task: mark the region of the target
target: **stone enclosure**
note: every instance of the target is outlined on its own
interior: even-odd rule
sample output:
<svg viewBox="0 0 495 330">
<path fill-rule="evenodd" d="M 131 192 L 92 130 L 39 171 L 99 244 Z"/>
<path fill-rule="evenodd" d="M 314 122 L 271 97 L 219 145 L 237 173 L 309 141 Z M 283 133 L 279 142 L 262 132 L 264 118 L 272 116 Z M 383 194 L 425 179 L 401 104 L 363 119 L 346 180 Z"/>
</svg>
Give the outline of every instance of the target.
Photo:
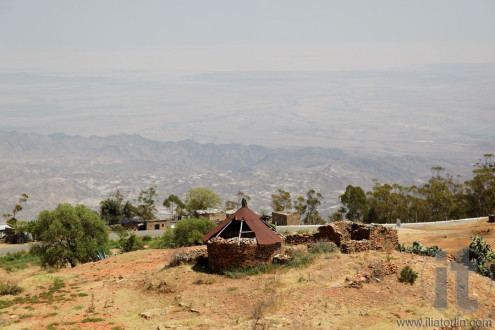
<svg viewBox="0 0 495 330">
<path fill-rule="evenodd" d="M 398 246 L 398 239 L 397 230 L 374 224 L 364 224 L 345 221 L 336 222 L 326 225 L 320 226 L 317 233 L 290 234 L 286 236 L 276 235 L 264 224 L 257 222 L 250 222 L 252 229 L 248 227 L 246 222 L 243 229 L 239 229 L 241 222 L 232 220 L 232 223 L 221 225 L 203 238 L 207 242 L 208 262 L 211 271 L 222 272 L 229 269 L 250 266 L 255 266 L 271 263 L 276 255 L 283 255 L 285 251 L 285 245 L 311 244 L 317 241 L 331 241 L 339 247 L 342 253 L 349 253 L 373 250 L 396 250 Z M 267 234 L 274 235 L 266 244 L 260 244 L 260 239 L 265 239 Z M 212 235 L 217 232 L 219 233 L 214 237 Z"/>
<path fill-rule="evenodd" d="M 208 258 L 208 263 L 211 270 L 217 272 L 221 272 L 228 269 L 249 266 L 257 266 L 263 264 L 268 264 L 272 262 L 275 255 L 284 252 L 284 242 L 267 245 L 259 245 L 255 238 L 240 238 L 242 239 L 235 238 L 225 239 L 220 237 L 216 237 L 207 242 Z"/>
<path fill-rule="evenodd" d="M 389 228 L 375 224 L 366 224 L 344 221 L 338 221 L 318 228 L 318 233 L 310 234 L 294 234 L 286 236 L 286 243 L 295 245 L 298 244 L 308 244 L 320 240 L 327 240 L 336 244 L 343 253 L 348 253 L 375 250 L 396 250 L 399 244 L 398 239 L 397 230 L 393 228 Z"/>
</svg>

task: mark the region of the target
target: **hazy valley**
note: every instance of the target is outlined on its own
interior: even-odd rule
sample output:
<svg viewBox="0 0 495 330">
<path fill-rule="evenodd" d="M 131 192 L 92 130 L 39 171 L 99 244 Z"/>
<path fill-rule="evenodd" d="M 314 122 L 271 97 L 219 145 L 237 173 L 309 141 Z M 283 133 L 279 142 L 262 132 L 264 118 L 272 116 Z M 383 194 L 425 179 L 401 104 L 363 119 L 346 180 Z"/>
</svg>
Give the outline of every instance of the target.
<svg viewBox="0 0 495 330">
<path fill-rule="evenodd" d="M 7 213 L 15 203 L 20 193 L 26 192 L 30 197 L 19 217 L 21 219 L 34 219 L 41 210 L 55 207 L 59 203 L 83 203 L 94 209 L 98 208 L 99 203 L 118 188 L 132 201 L 140 191 L 154 184 L 158 185 L 159 205 L 171 192 L 183 198 L 190 188 L 202 186 L 215 190 L 224 201 L 234 199 L 237 191 L 243 191 L 252 197 L 251 206 L 254 210 L 269 209 L 270 196 L 278 188 L 290 191 L 294 199 L 312 189 L 320 191 L 325 197 L 321 209 L 325 217 L 338 202 L 338 197 L 349 183 L 370 188 L 374 177 L 383 182 L 410 184 L 422 182 L 431 176 L 431 167 L 439 165 L 445 167 L 448 173 L 470 175 L 472 159 L 463 161 L 422 156 L 412 156 L 367 152 L 348 152 L 338 149 L 309 147 L 295 148 L 271 148 L 253 145 L 227 144 L 202 144 L 188 140 L 177 142 L 160 142 L 144 138 L 138 135 L 118 135 L 106 137 L 86 137 L 61 134 L 42 135 L 0 131 L 0 187 L 0 210 Z M 165 217 L 167 210 L 160 206 L 159 217 Z"/>
</svg>

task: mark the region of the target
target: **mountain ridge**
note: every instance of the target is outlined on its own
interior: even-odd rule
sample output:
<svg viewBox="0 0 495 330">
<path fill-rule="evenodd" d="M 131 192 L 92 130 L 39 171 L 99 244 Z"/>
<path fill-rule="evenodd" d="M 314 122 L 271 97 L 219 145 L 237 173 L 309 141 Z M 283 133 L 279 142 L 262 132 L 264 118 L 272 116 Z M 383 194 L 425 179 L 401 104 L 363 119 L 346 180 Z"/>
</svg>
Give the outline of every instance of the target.
<svg viewBox="0 0 495 330">
<path fill-rule="evenodd" d="M 129 200 L 135 199 L 140 191 L 156 183 L 159 196 L 158 204 L 171 193 L 178 194 L 182 199 L 189 189 L 198 186 L 205 186 L 216 191 L 223 200 L 234 200 L 236 192 L 241 190 L 251 195 L 253 208 L 269 208 L 271 194 L 278 188 L 291 192 L 293 198 L 304 194 L 310 189 L 320 190 L 325 197 L 321 207 L 323 214 L 328 214 L 338 203 L 338 196 L 348 184 L 359 185 L 366 189 L 371 187 L 373 177 L 383 182 L 395 182 L 409 185 L 427 180 L 433 166 L 445 166 L 448 172 L 468 174 L 468 166 L 457 161 L 442 160 L 411 155 L 391 155 L 367 153 L 350 153 L 338 148 L 307 147 L 287 148 L 273 148 L 256 145 L 199 143 L 192 140 L 184 140 L 176 142 L 163 142 L 149 139 L 137 134 L 121 134 L 104 137 L 92 135 L 88 137 L 58 133 L 48 135 L 0 131 L 0 181 L 2 188 L 0 192 L 0 212 L 8 212 L 16 202 L 19 194 L 24 192 L 31 196 L 20 216 L 32 219 L 43 209 L 54 207 L 60 202 L 84 203 L 96 210 L 100 201 L 117 189 L 121 189 Z M 166 217 L 166 210 L 160 206 L 159 217 Z"/>
</svg>

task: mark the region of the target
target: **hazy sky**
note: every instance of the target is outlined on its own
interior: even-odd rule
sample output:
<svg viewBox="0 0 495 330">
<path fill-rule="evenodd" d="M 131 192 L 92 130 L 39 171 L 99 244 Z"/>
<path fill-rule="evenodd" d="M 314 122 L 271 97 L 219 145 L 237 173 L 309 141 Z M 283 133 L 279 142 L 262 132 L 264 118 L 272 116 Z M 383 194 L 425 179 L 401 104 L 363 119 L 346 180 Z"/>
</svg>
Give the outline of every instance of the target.
<svg viewBox="0 0 495 330">
<path fill-rule="evenodd" d="M 376 68 L 390 68 L 438 63 L 468 63 L 495 62 L 495 0 L 389 0 L 295 1 L 291 0 L 207 1 L 101 1 L 81 1 L 51 0 L 42 1 L 0 0 L 0 72 L 26 71 L 76 72 L 106 70 L 157 70 L 163 72 L 234 70 L 322 70 Z"/>
<path fill-rule="evenodd" d="M 63 132 L 68 134 L 99 135 L 134 133 L 162 140 L 194 139 L 200 142 L 234 142 L 270 145 L 307 145 L 376 148 L 406 152 L 429 150 L 489 150 L 494 140 L 495 100 L 495 0 L 310 0 L 134 1 L 0 0 L 0 129 L 44 133 Z"/>
</svg>

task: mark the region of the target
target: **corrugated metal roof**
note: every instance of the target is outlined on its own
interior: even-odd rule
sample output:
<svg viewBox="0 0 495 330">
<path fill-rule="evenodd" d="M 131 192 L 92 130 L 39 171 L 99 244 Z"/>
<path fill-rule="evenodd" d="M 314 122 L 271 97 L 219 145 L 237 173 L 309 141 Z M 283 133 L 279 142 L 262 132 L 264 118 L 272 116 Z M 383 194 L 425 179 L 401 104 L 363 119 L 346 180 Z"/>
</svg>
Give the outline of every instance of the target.
<svg viewBox="0 0 495 330">
<path fill-rule="evenodd" d="M 10 228 L 12 227 L 7 224 L 4 224 L 0 225 L 0 230 L 4 230 L 8 228 L 8 229 L 12 229 Z"/>
<path fill-rule="evenodd" d="M 254 233 L 257 240 L 258 244 L 263 245 L 268 245 L 282 242 L 282 238 L 276 234 L 262 221 L 260 216 L 251 210 L 247 207 L 241 207 L 240 209 L 230 216 L 211 231 L 203 237 L 203 241 L 207 241 L 221 230 L 226 226 L 232 221 L 240 221 L 244 220 Z"/>
</svg>

